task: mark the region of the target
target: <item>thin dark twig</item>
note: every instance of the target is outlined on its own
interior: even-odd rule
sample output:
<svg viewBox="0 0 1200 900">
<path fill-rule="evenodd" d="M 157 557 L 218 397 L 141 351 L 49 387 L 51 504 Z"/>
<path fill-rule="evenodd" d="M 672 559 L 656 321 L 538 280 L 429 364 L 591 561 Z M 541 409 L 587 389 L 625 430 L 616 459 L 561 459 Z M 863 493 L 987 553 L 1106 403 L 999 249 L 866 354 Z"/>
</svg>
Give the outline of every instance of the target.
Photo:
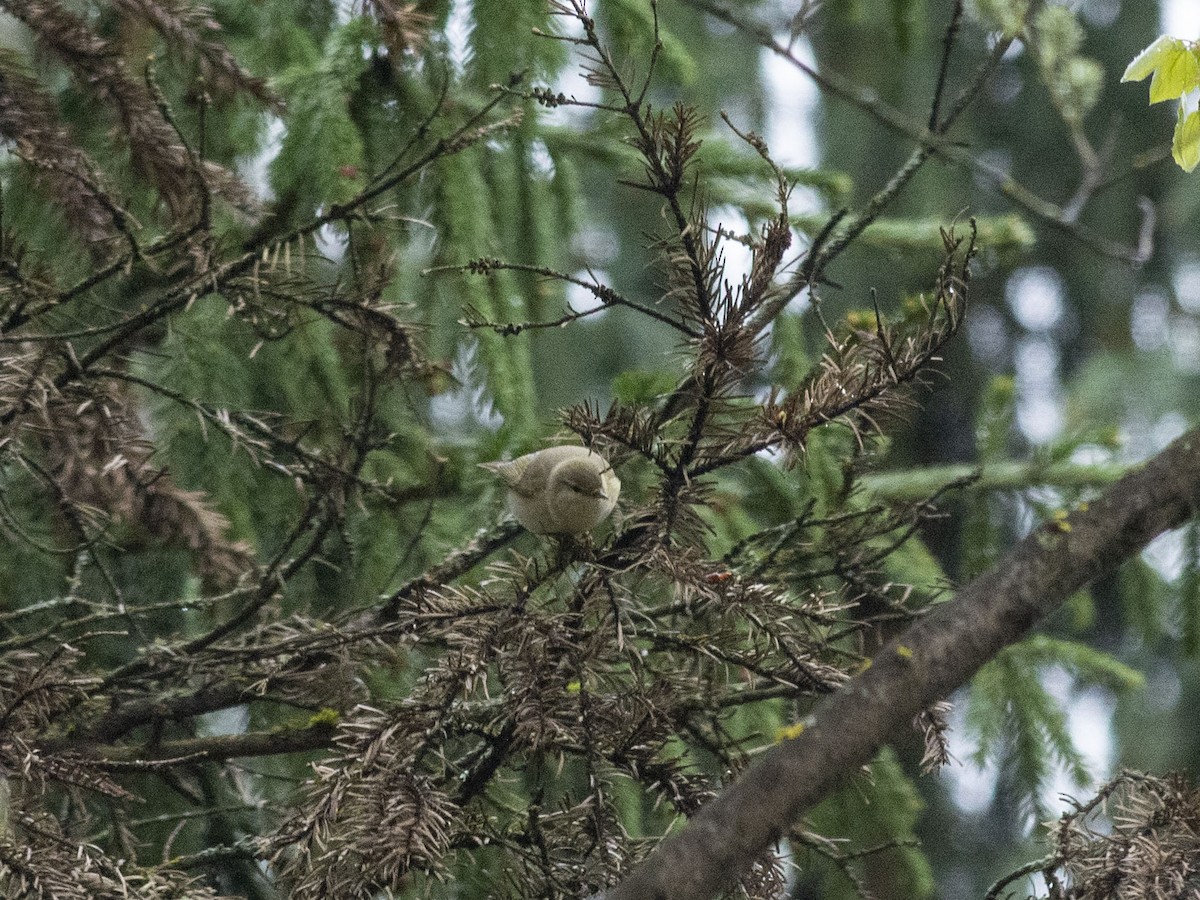
<svg viewBox="0 0 1200 900">
<path fill-rule="evenodd" d="M 933 133 L 939 133 L 943 131 L 939 118 L 942 99 L 946 86 L 950 60 L 956 38 L 958 33 L 963 12 L 963 0 L 955 0 L 954 6 L 943 40 L 943 47 L 930 114 L 927 124 L 928 130 Z"/>
<path fill-rule="evenodd" d="M 699 338 L 699 333 L 685 322 L 666 315 L 652 308 L 628 299 L 614 289 L 595 280 L 589 281 L 548 267 L 530 264 L 508 262 L 486 257 L 463 264 L 431 267 L 423 270 L 423 275 L 445 272 L 467 272 L 474 274 L 487 275 L 495 271 L 516 271 L 539 275 L 578 286 L 588 291 L 601 302 L 601 306 L 591 310 L 580 312 L 571 311 L 556 320 L 544 322 L 504 323 L 493 322 L 474 316 L 469 316 L 461 323 L 470 328 L 489 328 L 503 335 L 515 335 L 530 329 L 558 328 L 614 306 L 629 308 L 669 326 L 691 338 Z"/>
</svg>

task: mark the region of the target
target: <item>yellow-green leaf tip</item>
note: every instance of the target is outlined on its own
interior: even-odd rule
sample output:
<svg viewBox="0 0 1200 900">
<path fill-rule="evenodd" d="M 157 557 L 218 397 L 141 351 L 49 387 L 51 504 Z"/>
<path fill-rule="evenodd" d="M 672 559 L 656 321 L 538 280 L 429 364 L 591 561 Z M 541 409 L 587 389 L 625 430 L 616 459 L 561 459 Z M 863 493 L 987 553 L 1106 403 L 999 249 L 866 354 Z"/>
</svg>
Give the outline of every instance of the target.
<svg viewBox="0 0 1200 900">
<path fill-rule="evenodd" d="M 323 726 L 332 726 L 337 724 L 340 720 L 340 713 L 336 710 L 328 707 L 324 707 L 312 715 L 308 721 L 310 727 Z"/>
<path fill-rule="evenodd" d="M 1179 118 L 1175 131 L 1172 148 L 1173 158 L 1183 171 L 1190 173 L 1195 170 L 1200 161 L 1200 111 L 1196 111 L 1186 114 L 1181 106 L 1179 113 Z"/>
<path fill-rule="evenodd" d="M 779 743 L 799 737 L 805 729 L 805 724 L 802 722 L 782 727 L 776 730 L 775 742 Z"/>
<path fill-rule="evenodd" d="M 1149 101 L 1153 104 L 1178 98 L 1189 91 L 1200 86 L 1200 58 L 1194 44 L 1164 35 L 1157 39 L 1131 62 L 1122 77 L 1122 81 L 1139 81 L 1152 74 Z"/>
<path fill-rule="evenodd" d="M 1121 82 L 1140 81 L 1153 73 L 1161 65 L 1165 58 L 1178 51 L 1184 45 L 1181 40 L 1166 35 L 1162 35 L 1135 57 L 1128 65 L 1122 77 Z"/>
</svg>

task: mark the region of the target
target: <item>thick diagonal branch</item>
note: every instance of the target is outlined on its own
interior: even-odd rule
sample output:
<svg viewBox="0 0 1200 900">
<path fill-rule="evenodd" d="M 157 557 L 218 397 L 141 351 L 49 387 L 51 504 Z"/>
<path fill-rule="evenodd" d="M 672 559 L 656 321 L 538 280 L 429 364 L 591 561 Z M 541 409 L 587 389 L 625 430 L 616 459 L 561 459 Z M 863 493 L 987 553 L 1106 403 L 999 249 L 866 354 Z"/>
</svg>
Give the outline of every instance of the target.
<svg viewBox="0 0 1200 900">
<path fill-rule="evenodd" d="M 1139 551 L 1156 536 L 1189 521 L 1200 508 L 1200 430 L 1192 430 L 1144 465 L 1108 488 L 1099 499 L 1035 530 L 989 571 L 960 590 L 955 600 L 935 609 L 883 649 L 870 668 L 818 708 L 807 730 L 771 750 L 735 784 L 702 809 L 681 833 L 667 841 L 627 879 L 609 893 L 609 900 L 696 900 L 712 896 L 785 834 L 802 814 L 831 793 L 927 706 L 960 686 L 1001 649 L 1014 642 L 1073 593 Z"/>
</svg>

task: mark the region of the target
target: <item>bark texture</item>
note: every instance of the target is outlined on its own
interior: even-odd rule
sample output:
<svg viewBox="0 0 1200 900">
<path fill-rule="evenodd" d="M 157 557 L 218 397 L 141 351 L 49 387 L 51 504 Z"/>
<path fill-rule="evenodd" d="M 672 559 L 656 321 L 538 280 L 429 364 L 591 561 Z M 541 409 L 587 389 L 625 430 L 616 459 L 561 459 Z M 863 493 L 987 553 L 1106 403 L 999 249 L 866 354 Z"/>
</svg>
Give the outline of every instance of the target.
<svg viewBox="0 0 1200 900">
<path fill-rule="evenodd" d="M 1138 552 L 1155 537 L 1190 520 L 1200 507 L 1200 429 L 1183 435 L 1155 457 L 1105 490 L 1101 497 L 1037 528 L 990 570 L 959 590 L 954 600 L 938 607 L 882 649 L 872 665 L 817 709 L 808 727 L 796 738 L 774 747 L 735 784 L 702 809 L 677 836 L 663 843 L 639 868 L 607 895 L 612 900 L 701 900 L 728 886 L 810 809 L 865 763 L 925 707 L 959 687 L 1002 648 L 1014 642 L 1073 593 Z"/>
</svg>

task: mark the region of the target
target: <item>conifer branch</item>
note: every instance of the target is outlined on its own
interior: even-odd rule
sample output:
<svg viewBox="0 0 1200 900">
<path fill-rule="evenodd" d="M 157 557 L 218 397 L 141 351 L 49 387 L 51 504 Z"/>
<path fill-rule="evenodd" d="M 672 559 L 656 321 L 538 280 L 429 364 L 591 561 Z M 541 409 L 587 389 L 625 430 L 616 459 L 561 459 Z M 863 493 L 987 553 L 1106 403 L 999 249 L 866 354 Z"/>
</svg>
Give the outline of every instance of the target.
<svg viewBox="0 0 1200 900">
<path fill-rule="evenodd" d="M 1016 491 L 1042 486 L 1072 489 L 1104 487 L 1118 480 L 1130 470 L 1131 466 L 1119 463 L 1094 463 L 1054 462 L 1028 461 L 1008 461 L 976 466 L 969 464 L 952 464 L 900 471 L 867 473 L 859 479 L 861 485 L 871 493 L 888 500 L 903 501 L 920 500 L 949 484 L 962 483 L 963 489 L 977 491 Z"/>
<path fill-rule="evenodd" d="M 524 272 L 575 285 L 588 291 L 600 302 L 600 306 L 583 312 L 571 310 L 556 320 L 544 322 L 509 323 L 493 322 L 480 315 L 477 310 L 467 308 L 462 324 L 471 329 L 487 328 L 506 336 L 516 335 L 523 331 L 551 328 L 560 328 L 615 306 L 630 308 L 648 317 L 667 325 L 689 337 L 698 337 L 699 333 L 686 323 L 624 297 L 614 289 L 601 283 L 594 278 L 590 281 L 546 267 L 487 258 L 459 265 L 448 265 L 433 267 L 422 271 L 424 275 L 454 271 L 486 276 L 494 271 L 511 271 Z"/>
<path fill-rule="evenodd" d="M 1153 537 L 1191 521 L 1200 509 L 1200 431 L 1191 431 L 1064 519 L 1047 522 L 1022 541 L 991 570 L 957 591 L 954 602 L 939 606 L 882 649 L 869 668 L 820 706 L 799 736 L 774 748 L 735 784 L 693 818 L 681 834 L 666 841 L 637 871 L 606 895 L 611 900 L 699 900 L 715 894 L 777 840 L 805 813 L 866 762 L 921 710 L 963 684 L 985 662 L 1078 590 L 1142 549 Z"/>
<path fill-rule="evenodd" d="M 103 745 L 73 744 L 71 758 L 102 771 L 117 772 L 157 772 L 169 767 L 187 766 L 202 762 L 309 752 L 326 749 L 332 746 L 335 729 L 332 722 L 318 722 L 296 728 L 281 728 L 267 732 L 207 736 L 167 741 L 144 745 Z"/>
</svg>

